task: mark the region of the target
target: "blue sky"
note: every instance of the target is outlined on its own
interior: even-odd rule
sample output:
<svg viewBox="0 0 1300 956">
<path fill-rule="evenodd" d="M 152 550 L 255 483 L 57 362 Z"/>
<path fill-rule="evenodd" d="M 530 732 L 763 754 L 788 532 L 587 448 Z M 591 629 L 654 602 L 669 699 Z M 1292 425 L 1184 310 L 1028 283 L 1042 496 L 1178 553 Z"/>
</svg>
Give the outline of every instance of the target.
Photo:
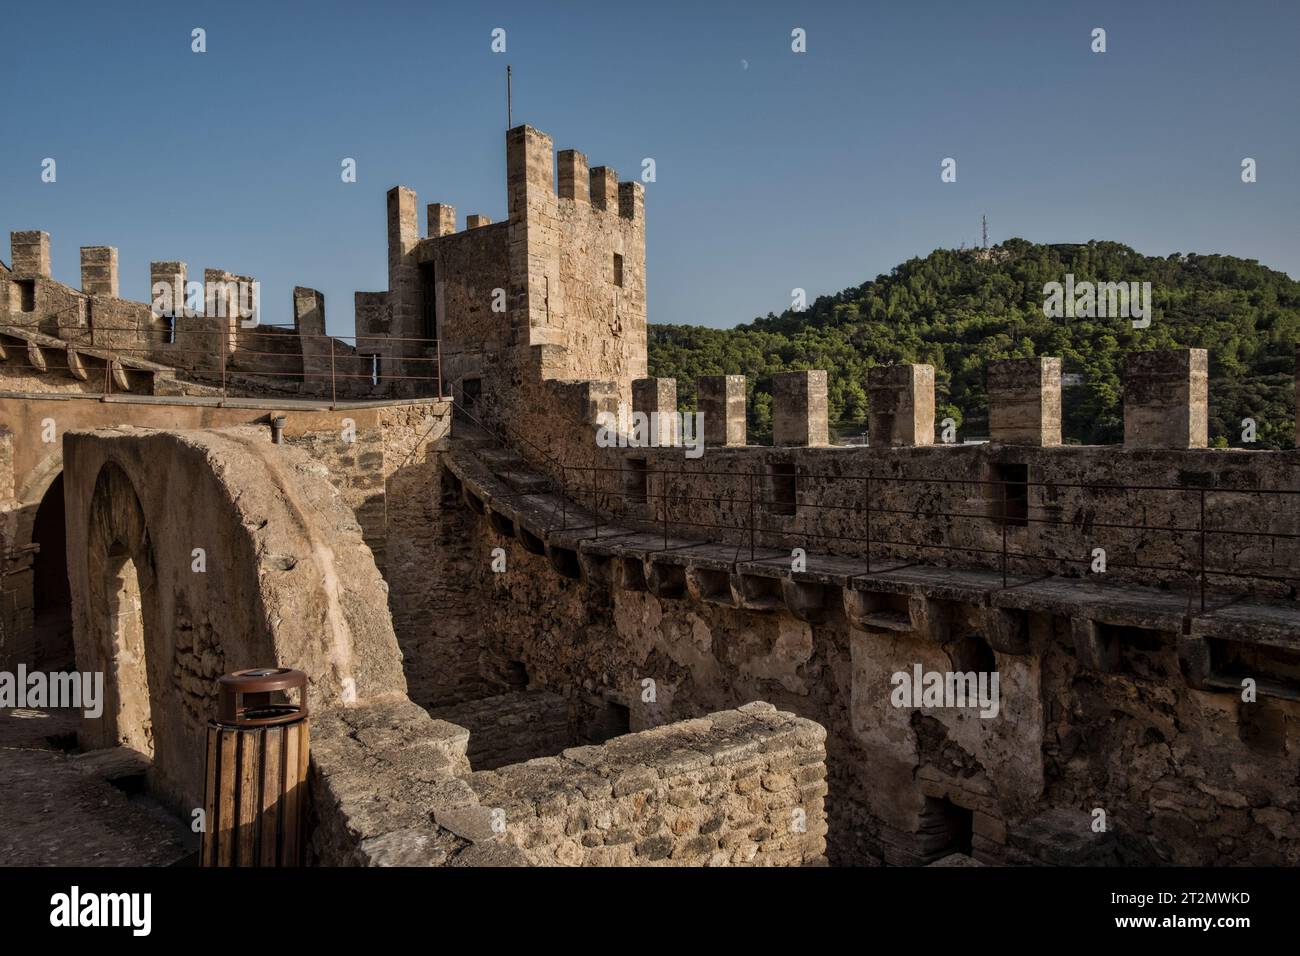
<svg viewBox="0 0 1300 956">
<path fill-rule="evenodd" d="M 195 278 L 212 266 L 260 278 L 264 322 L 290 322 L 290 289 L 301 284 L 325 291 L 330 331 L 351 334 L 353 291 L 386 288 L 385 191 L 398 183 L 418 189 L 419 200 L 504 219 L 505 64 L 515 69 L 514 116 L 632 179 L 653 156 L 658 180 L 646 186 L 650 320 L 727 326 L 788 307 L 794 286 L 814 297 L 860 283 L 915 255 L 979 240 L 980 214 L 988 212 L 992 241 L 1016 235 L 1039 242 L 1115 239 L 1152 255 L 1191 251 L 1233 253 L 1300 277 L 1300 4 L 1245 2 L 664 3 L 238 3 L 21 4 L 6 12 L 4 136 L 0 136 L 0 230 L 43 229 L 51 233 L 55 277 L 79 285 L 78 246 L 117 245 L 123 296 L 146 300 L 150 259 L 183 259 Z M 1242 157 L 1258 161 L 1258 183 L 1240 182 Z M 342 158 L 358 160 L 358 183 L 340 181 Z M 1107 53 L 1090 52 L 1092 28 L 1107 29 Z M 190 52 L 192 28 L 207 30 L 207 53 Z M 807 54 L 792 53 L 790 31 L 807 30 Z M 944 157 L 957 159 L 957 182 L 939 181 Z M 40 163 L 55 157 L 58 181 L 41 183 Z M 489 49 L 495 27 L 508 31 L 505 55 Z"/>
</svg>

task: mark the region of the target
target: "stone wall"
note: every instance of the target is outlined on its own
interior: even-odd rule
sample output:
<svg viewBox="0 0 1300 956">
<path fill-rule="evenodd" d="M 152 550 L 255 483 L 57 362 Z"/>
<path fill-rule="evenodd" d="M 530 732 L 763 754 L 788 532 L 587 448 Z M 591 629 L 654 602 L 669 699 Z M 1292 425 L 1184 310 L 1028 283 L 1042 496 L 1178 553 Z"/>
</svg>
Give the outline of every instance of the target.
<svg viewBox="0 0 1300 956">
<path fill-rule="evenodd" d="M 79 739 L 87 749 L 125 742 L 151 753 L 150 782 L 155 793 L 184 815 L 201 804 L 204 727 L 216 710 L 216 677 L 229 671 L 270 664 L 300 669 L 309 675 L 308 702 L 314 712 L 405 692 L 400 652 L 388 618 L 386 589 L 352 515 L 324 476 L 322 466 L 295 448 L 270 444 L 258 430 L 244 428 L 221 431 L 167 432 L 125 428 L 73 433 L 65 438 L 65 470 L 73 625 L 78 669 L 104 672 L 107 702 L 102 719 L 83 718 Z"/>
<path fill-rule="evenodd" d="M 73 289 L 53 279 L 49 271 L 49 237 L 42 233 L 13 233 L 14 250 L 30 246 L 41 236 L 45 256 L 20 254 L 22 267 L 0 274 L 0 325 L 37 332 L 79 347 L 111 353 L 122 365 L 157 363 L 203 385 L 223 384 L 229 392 L 239 395 L 285 394 L 347 398 L 429 395 L 436 391 L 437 362 L 426 362 L 413 371 L 394 367 L 381 368 L 381 383 L 372 383 L 368 354 L 389 352 L 386 347 L 358 349 L 325 335 L 323 298 L 318 295 L 312 323 L 301 324 L 297 309 L 299 290 L 295 290 L 293 327 L 271 325 L 262 319 L 250 326 L 232 310 L 240 305 L 234 292 L 221 285 L 228 282 L 252 283 L 252 278 L 217 269 L 204 270 L 204 302 L 194 304 L 206 314 L 177 316 L 171 336 L 168 319 L 154 313 L 153 303 L 123 299 L 116 296 L 118 263 L 113 247 L 83 248 L 83 290 Z M 22 367 L 0 369 L 13 391 L 103 391 L 102 376 L 86 381 L 24 381 L 30 377 Z M 150 280 L 184 284 L 189 271 L 183 262 L 151 262 Z M 358 302 L 359 326 L 365 327 L 370 313 Z M 391 379 L 393 373 L 419 376 L 419 381 Z M 218 301 L 229 302 L 226 316 L 216 314 Z M 380 309 L 387 315 L 387 294 L 381 294 Z M 188 303 L 183 299 L 173 307 L 178 312 Z"/>
<path fill-rule="evenodd" d="M 1199 588 L 1201 504 L 1204 489 L 1205 562 L 1210 588 L 1284 595 L 1294 592 L 1299 553 L 1300 505 L 1296 475 L 1300 452 L 1228 449 L 1150 450 L 1100 446 L 1034 447 L 992 444 L 901 448 L 716 448 L 691 461 L 678 449 L 594 449 L 594 424 L 587 433 L 589 459 L 604 471 L 585 469 L 578 452 L 570 452 L 567 476 L 573 498 L 590 502 L 595 480 L 602 508 L 661 530 L 665 497 L 671 526 L 748 549 L 751 537 L 758 548 L 802 548 L 853 557 L 871 556 L 939 565 L 1001 569 L 1004 542 L 1009 574 L 1090 576 L 1099 547 L 1106 551 L 1105 580 Z M 646 495 L 627 495 L 623 477 L 631 458 L 647 463 Z M 778 466 L 790 470 L 789 488 L 778 497 L 771 478 Z M 1004 494 L 1023 503 L 1020 513 L 1000 500 Z"/>
<path fill-rule="evenodd" d="M 389 588 L 389 606 L 395 631 L 409 667 L 407 677 L 413 699 L 426 704 L 434 698 L 433 686 L 458 682 L 463 672 L 448 675 L 446 663 L 428 649 L 430 630 L 439 627 L 444 599 L 443 582 L 430 572 L 444 559 L 441 530 L 434 521 L 439 493 L 437 452 L 451 427 L 449 403 L 412 401 L 310 415 L 287 414 L 285 441 L 303 448 L 325 467 L 344 500 L 352 509 Z M 342 439 L 346 430 L 354 437 L 349 442 Z"/>
<path fill-rule="evenodd" d="M 419 652 L 439 611 L 441 589 L 428 583 L 428 569 L 439 554 L 439 529 L 430 518 L 439 493 L 433 452 L 450 428 L 450 406 L 443 402 L 380 403 L 337 407 L 193 399 L 164 403 L 123 398 L 109 402 L 66 396 L 43 398 L 0 395 L 0 425 L 22 438 L 13 443 L 12 476 L 14 495 L 0 502 L 0 542 L 4 547 L 4 586 L 0 593 L 0 665 L 28 658 L 23 639 L 31 629 L 32 590 L 30 549 L 33 517 L 47 489 L 62 468 L 62 439 L 70 431 L 118 426 L 209 428 L 257 424 L 261 440 L 270 445 L 270 418 L 285 417 L 284 441 L 302 448 L 316 460 L 351 509 L 388 582 L 390 605 L 403 647 L 413 665 L 436 668 L 432 656 Z M 425 690 L 431 679 L 412 672 L 413 685 Z M 54 442 L 43 441 L 46 420 L 54 422 Z"/>
<path fill-rule="evenodd" d="M 465 753 L 472 736 L 456 725 L 430 716 L 401 699 L 336 711 L 312 722 L 313 861 L 323 865 L 431 866 L 446 865 L 808 865 L 824 862 L 824 729 L 760 702 L 724 712 L 489 771 L 470 772 Z"/>
<path fill-rule="evenodd" d="M 816 545 L 809 543 L 809 582 L 852 579 L 856 594 L 875 593 L 864 605 L 841 600 L 841 588 L 810 584 L 820 602 L 799 604 L 781 591 L 748 594 L 732 572 L 758 573 L 733 547 L 688 546 L 677 527 L 667 552 L 657 532 L 638 536 L 606 522 L 604 544 L 576 501 L 570 513 L 579 531 L 560 533 L 542 508 L 517 503 L 509 483 L 483 481 L 460 496 L 472 505 L 445 519 L 461 526 L 467 513 L 478 521 L 462 592 L 479 621 L 485 673 L 521 661 L 535 686 L 566 696 L 578 722 L 596 722 L 607 705 L 627 707 L 632 730 L 690 718 L 759 698 L 827 727 L 829 858 L 837 863 L 926 863 L 960 845 L 987 862 L 1293 863 L 1300 858 L 1300 816 L 1292 766 L 1300 738 L 1300 699 L 1294 639 L 1270 615 L 1286 613 L 1280 605 L 1236 602 L 1232 613 L 1192 614 L 1183 595 L 1052 579 L 1002 588 L 999 575 L 885 562 L 868 575 L 861 561 L 819 578 Z M 918 666 L 927 672 L 998 673 L 1000 709 L 988 718 L 966 708 L 895 704 L 891 679 Z M 1159 467 L 1163 454 L 1116 455 L 1116 467 Z M 937 448 L 926 453 L 959 461 L 998 450 Z M 1242 701 L 1241 676 L 1254 676 L 1261 687 L 1257 701 Z M 1198 676 L 1192 663 L 1207 644 L 1217 661 Z M 790 565 L 787 551 L 760 551 L 760 560 Z M 492 548 L 505 549 L 505 571 L 490 570 Z M 686 570 L 683 587 L 674 590 L 665 569 Z M 1236 455 L 1220 453 L 1224 476 L 1233 474 Z M 1092 830 L 1096 809 L 1106 812 L 1108 831 Z M 577 543 L 576 564 L 557 551 Z M 1101 448 L 1072 452 L 1102 462 Z M 722 580 L 722 591 L 709 590 L 710 574 Z M 903 460 L 924 450 L 898 450 Z"/>
<path fill-rule="evenodd" d="M 476 770 L 490 770 L 539 757 L 556 754 L 576 743 L 570 725 L 568 704 L 562 696 L 543 691 L 516 691 L 443 706 L 429 708 L 434 716 L 466 728 L 470 734 L 467 756 Z"/>
<path fill-rule="evenodd" d="M 501 289 L 501 307 L 505 309 L 509 280 L 507 259 L 509 223 L 504 222 L 431 237 L 420 244 L 416 255 L 422 269 L 433 270 L 437 299 L 438 335 L 441 345 L 442 369 L 445 381 L 443 394 L 453 395 L 464 404 L 463 379 L 482 378 L 510 343 L 509 314 L 505 311 L 493 311 L 495 289 Z"/>
<path fill-rule="evenodd" d="M 607 866 L 614 865 L 808 865 L 824 861 L 825 729 L 757 701 L 740 708 L 616 738 L 603 745 L 566 750 L 562 754 L 471 775 L 468 780 L 482 805 L 503 810 L 507 833 L 533 865 Z"/>
</svg>

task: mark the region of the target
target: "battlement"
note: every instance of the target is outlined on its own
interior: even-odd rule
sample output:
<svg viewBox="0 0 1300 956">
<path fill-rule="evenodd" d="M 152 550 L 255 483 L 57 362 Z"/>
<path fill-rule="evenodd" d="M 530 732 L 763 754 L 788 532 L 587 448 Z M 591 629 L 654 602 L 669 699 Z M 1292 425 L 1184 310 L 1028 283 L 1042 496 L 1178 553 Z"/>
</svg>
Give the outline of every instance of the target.
<svg viewBox="0 0 1300 956">
<path fill-rule="evenodd" d="M 73 289 L 50 275 L 51 242 L 48 232 L 12 232 L 11 251 L 20 268 L 0 272 L 0 322 L 27 340 L 64 343 L 56 353 L 53 345 L 33 345 L 25 362 L 10 361 L 1 375 L 15 391 L 92 391 L 96 389 L 153 394 L 209 394 L 214 388 L 248 395 L 279 394 L 352 398 L 382 396 L 388 386 L 375 383 L 368 355 L 326 334 L 323 296 L 313 290 L 295 289 L 293 297 L 293 327 L 269 325 L 262 321 L 258 284 L 254 277 L 214 268 L 204 269 L 202 281 L 190 281 L 187 263 L 177 260 L 149 262 L 149 300 L 143 303 L 120 297 L 118 250 L 110 245 L 80 248 L 81 289 Z M 87 373 L 87 365 L 103 364 L 110 372 L 95 377 Z M 423 379 L 434 385 L 437 369 L 425 368 Z"/>
<path fill-rule="evenodd" d="M 555 153 L 551 136 L 526 124 L 506 131 L 506 220 L 495 224 L 486 214 L 469 214 L 459 230 L 454 206 L 439 202 L 426 206 L 427 236 L 418 237 L 416 194 L 397 186 L 387 196 L 389 291 L 357 297 L 357 336 L 375 340 L 384 372 L 407 370 L 418 357 L 397 343 L 413 339 L 437 339 L 451 393 L 467 398 L 490 393 L 504 406 L 532 403 L 514 384 L 521 378 L 528 381 L 595 379 L 614 382 L 626 401 L 633 380 L 646 373 L 644 189 L 639 182 L 619 182 L 612 167 L 590 168 L 585 154 L 572 148 Z M 500 373 L 504 388 L 493 386 Z"/>
<path fill-rule="evenodd" d="M 1125 446 L 1137 449 L 1186 449 L 1205 448 L 1208 411 L 1205 349 L 1132 352 L 1125 359 Z M 997 443 L 1049 447 L 1061 445 L 1061 359 L 1055 356 L 993 361 L 987 370 L 990 440 Z M 933 367 L 922 363 L 874 367 L 868 371 L 869 416 L 868 439 L 874 447 L 917 447 L 935 444 L 935 384 Z M 779 446 L 827 445 L 827 378 L 824 369 L 778 373 L 772 381 L 773 444 Z M 697 409 L 705 415 L 705 444 L 728 446 L 745 445 L 747 383 L 744 375 L 708 376 L 697 379 Z M 1297 370 L 1300 377 L 1300 352 L 1297 348 Z"/>
<path fill-rule="evenodd" d="M 81 265 L 82 291 L 89 295 L 100 295 L 117 298 L 119 290 L 118 263 L 118 251 L 114 246 L 81 247 Z"/>
<path fill-rule="evenodd" d="M 581 381 L 564 384 L 580 401 L 569 402 L 554 394 L 542 403 L 546 411 L 517 418 L 516 448 L 580 501 L 596 500 L 616 518 L 644 521 L 650 529 L 663 530 L 665 520 L 722 544 L 786 547 L 804 540 L 838 555 L 887 554 L 894 559 L 1076 576 L 1103 571 L 1108 579 L 1197 591 L 1202 601 L 1216 588 L 1285 597 L 1300 587 L 1295 532 L 1300 526 L 1300 488 L 1295 479 L 1296 452 L 1209 448 L 1190 444 L 1186 423 L 1206 420 L 1204 392 L 1195 385 L 1196 370 L 1205 366 L 1196 349 L 1138 353 L 1125 364 L 1126 435 L 1122 446 L 1062 445 L 1060 360 L 1049 356 L 993 363 L 989 369 L 990 442 L 963 444 L 948 434 L 936 444 L 933 368 L 922 364 L 879 367 L 868 372 L 871 428 L 868 445 L 831 446 L 827 434 L 827 375 L 819 369 L 779 373 L 773 379 L 773 446 L 747 445 L 745 376 L 703 376 L 697 380 L 699 422 L 687 433 L 675 421 L 676 381 L 646 377 L 632 382 L 632 420 L 619 410 L 620 398 L 607 382 Z M 597 439 L 615 421 L 621 437 Z M 1181 391 L 1151 383 L 1188 382 Z"/>
<path fill-rule="evenodd" d="M 641 182 L 620 182 L 612 166 L 590 167 L 586 155 L 572 148 L 556 153 L 550 135 L 526 125 L 506 131 L 506 219 L 495 224 L 489 215 L 471 212 L 459 229 L 455 206 L 437 201 L 425 207 L 426 236 L 420 237 L 418 194 L 408 186 L 394 186 L 386 192 L 387 290 L 357 293 L 354 300 L 355 345 L 298 343 L 305 336 L 325 336 L 324 298 L 310 289 L 294 291 L 293 331 L 261 324 L 251 277 L 219 269 L 205 269 L 199 305 L 183 261 L 151 262 L 149 304 L 119 300 L 119 255 L 113 246 L 91 246 L 81 249 L 81 290 L 71 290 L 52 280 L 50 235 L 37 231 L 12 233 L 12 274 L 2 284 L 10 324 L 31 325 L 43 334 L 69 336 L 108 348 L 139 349 L 146 358 L 194 371 L 225 371 L 231 359 L 249 372 L 254 358 L 266 359 L 259 374 L 320 379 L 328 356 L 331 390 L 343 358 L 342 375 L 357 380 L 349 390 L 411 396 L 438 391 L 466 397 L 489 392 L 511 407 L 534 401 L 510 382 L 609 380 L 626 402 L 633 380 L 646 375 L 645 195 Z M 499 371 L 504 389 L 492 384 Z"/>
<path fill-rule="evenodd" d="M 643 218 L 644 187 L 635 181 L 620 182 L 616 171 L 610 166 L 590 166 L 587 156 L 577 149 L 566 149 L 555 153 L 551 136 L 528 126 L 518 126 L 507 132 L 507 155 L 511 216 L 522 215 L 528 207 L 530 193 L 535 204 L 548 196 L 583 204 L 593 209 L 617 213 L 620 218 L 640 222 Z"/>
</svg>

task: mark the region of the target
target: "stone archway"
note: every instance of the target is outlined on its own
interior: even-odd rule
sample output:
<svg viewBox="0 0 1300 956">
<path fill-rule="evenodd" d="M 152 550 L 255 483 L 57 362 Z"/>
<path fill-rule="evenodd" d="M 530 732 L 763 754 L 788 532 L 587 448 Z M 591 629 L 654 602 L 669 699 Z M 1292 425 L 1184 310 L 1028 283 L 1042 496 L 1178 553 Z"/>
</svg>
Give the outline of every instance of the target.
<svg viewBox="0 0 1300 956">
<path fill-rule="evenodd" d="M 154 725 L 151 701 L 158 699 L 163 684 L 159 662 L 152 659 L 149 649 L 158 646 L 150 638 L 158 629 L 157 591 L 154 558 L 140 500 L 126 473 L 114 462 L 106 462 L 96 478 L 88 519 L 86 562 L 90 640 L 82 643 L 79 669 L 103 672 L 105 701 L 102 716 L 83 727 L 82 742 L 87 748 L 126 745 L 154 757 Z"/>
<path fill-rule="evenodd" d="M 74 631 L 79 669 L 104 671 L 104 717 L 82 720 L 84 745 L 106 747 L 124 742 L 153 753 L 148 788 L 165 805 L 185 815 L 203 804 L 204 728 L 217 711 L 218 677 L 229 671 L 258 666 L 294 667 L 309 675 L 307 697 L 314 714 L 374 697 L 404 694 L 406 687 L 383 582 L 354 515 L 319 465 L 298 449 L 268 442 L 263 429 L 171 432 L 121 428 L 64 435 L 65 476 Z"/>
<path fill-rule="evenodd" d="M 73 668 L 75 658 L 72 635 L 71 598 L 67 569 L 66 526 L 63 477 L 61 470 L 49 485 L 34 510 L 30 542 L 36 549 L 32 562 L 32 652 L 29 666 L 46 671 L 59 671 Z"/>
<path fill-rule="evenodd" d="M 64 622 L 59 610 L 68 607 L 68 593 L 56 578 L 61 571 L 64 583 L 68 581 L 64 527 L 63 455 L 56 449 L 41 459 L 16 488 L 12 503 L 0 512 L 0 541 L 4 541 L 0 584 L 0 668 L 12 670 L 19 664 L 48 671 L 72 666 L 73 655 L 65 637 Z"/>
</svg>

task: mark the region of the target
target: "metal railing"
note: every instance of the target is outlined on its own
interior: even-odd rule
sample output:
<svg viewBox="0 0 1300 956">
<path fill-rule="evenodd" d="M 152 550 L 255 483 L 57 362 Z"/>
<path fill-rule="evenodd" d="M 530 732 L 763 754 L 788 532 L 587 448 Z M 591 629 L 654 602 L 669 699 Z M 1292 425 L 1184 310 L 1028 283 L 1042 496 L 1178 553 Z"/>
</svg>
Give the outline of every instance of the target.
<svg viewBox="0 0 1300 956">
<path fill-rule="evenodd" d="M 1210 604 L 1211 581 L 1232 580 L 1274 584 L 1294 596 L 1300 580 L 1300 532 L 1232 526 L 1241 508 L 1225 507 L 1223 499 L 1251 498 L 1263 502 L 1256 515 L 1281 516 L 1300 529 L 1300 489 L 1259 489 L 976 478 L 909 477 L 878 474 L 823 474 L 800 468 L 776 478 L 789 481 L 791 494 L 773 495 L 773 472 L 748 469 L 631 468 L 619 466 L 561 464 L 564 486 L 577 502 L 590 503 L 593 524 L 572 528 L 567 495 L 561 495 L 551 526 L 563 530 L 590 530 L 596 539 L 614 523 L 661 536 L 663 551 L 682 550 L 705 542 L 735 544 L 734 561 L 755 560 L 765 540 L 819 542 L 831 556 L 860 559 L 867 574 L 885 558 L 918 564 L 935 555 L 998 572 L 1003 589 L 1093 566 L 1098 558 L 1092 549 L 1106 545 L 1105 570 L 1150 573 L 1161 583 L 1187 584 L 1189 608 L 1198 596 L 1201 612 Z M 1168 495 L 1180 503 L 1170 511 L 1192 516 L 1191 522 L 1160 523 L 1064 517 L 1034 503 L 1033 493 L 1046 498 L 1066 493 L 1097 506 L 1103 497 Z M 1265 553 L 1272 554 L 1279 543 L 1293 550 L 1293 563 L 1281 566 L 1285 573 L 1213 560 L 1215 540 L 1267 542 Z M 973 492 L 965 498 L 983 503 L 984 510 L 907 506 L 908 491 L 926 485 Z M 1143 561 L 1142 554 L 1161 536 L 1173 539 L 1172 553 L 1188 556 L 1178 563 Z M 894 532 L 905 522 L 937 535 L 941 540 L 903 539 Z M 1051 549 L 1054 530 L 1057 538 L 1076 540 L 1079 553 Z M 964 544 L 955 530 L 965 522 L 973 527 Z M 702 535 L 704 540 L 673 544 L 680 535 Z M 826 529 L 823 517 L 839 517 L 839 527 Z"/>
<path fill-rule="evenodd" d="M 1092 550 L 1109 531 L 1136 536 L 1107 550 L 1106 570 L 1148 572 L 1164 583 L 1177 580 L 1191 585 L 1188 602 L 1198 595 L 1201 610 L 1207 609 L 1212 579 L 1268 582 L 1294 594 L 1300 579 L 1300 557 L 1277 573 L 1214 560 L 1215 542 L 1265 543 L 1269 554 L 1280 544 L 1300 552 L 1300 489 L 1251 489 L 1171 485 L 886 475 L 877 473 L 826 474 L 799 467 L 788 473 L 740 467 L 724 470 L 695 467 L 629 469 L 624 458 L 617 467 L 561 462 L 519 430 L 486 421 L 455 401 L 454 409 L 504 448 L 529 451 L 524 461 L 546 479 L 546 492 L 556 494 L 551 525 L 569 531 L 569 498 L 590 503 L 593 538 L 614 520 L 662 535 L 663 550 L 694 546 L 669 544 L 679 532 L 735 544 L 737 562 L 747 546 L 752 561 L 766 536 L 823 543 L 833 555 L 861 558 L 868 573 L 883 556 L 921 559 L 930 554 L 999 570 L 1003 587 L 1013 587 L 1013 574 L 1050 576 L 1093 564 Z M 383 336 L 343 337 L 297 333 L 292 327 L 261 325 L 253 329 L 197 329 L 177 326 L 175 343 L 147 342 L 170 334 L 168 329 L 133 326 L 59 326 L 59 330 L 90 337 L 98 333 L 132 332 L 147 340 L 136 346 L 105 345 L 57 336 L 60 347 L 105 356 L 105 393 L 110 392 L 113 360 L 137 357 L 192 376 L 219 375 L 223 398 L 232 377 L 329 380 L 330 399 L 337 402 L 339 382 L 433 382 L 440 397 L 443 391 L 441 344 L 438 339 Z M 1195 520 L 1165 524 L 1097 519 L 1092 512 L 1106 513 L 1105 495 L 1172 495 L 1182 506 L 1171 509 Z M 982 510 L 904 506 L 908 489 L 927 485 L 966 490 L 965 500 L 981 502 Z M 1224 500 L 1246 497 L 1264 502 L 1255 515 L 1283 516 L 1297 531 L 1234 527 L 1241 508 L 1224 507 Z M 1086 518 L 1064 517 L 1030 500 L 1032 492 L 1049 499 L 1067 492 L 1096 507 Z M 1165 536 L 1186 559 L 1174 564 L 1142 561 L 1142 536 Z M 324 362 L 327 342 L 329 370 L 247 368 L 241 359 Z M 1033 545 L 1050 545 L 1057 528 L 1086 545 L 1086 553 L 1064 553 Z M 890 533 L 905 520 L 937 532 L 939 540 L 904 539 Z M 380 375 L 347 366 L 377 355 L 405 370 Z M 217 360 L 217 368 L 171 366 L 165 361 L 180 355 Z M 245 348 L 240 342 L 265 338 L 295 343 L 293 349 Z M 0 335 L 49 335 L 35 324 L 0 326 Z M 184 347 L 183 338 L 216 335 L 219 342 L 211 349 Z M 973 529 L 963 544 L 954 530 L 964 522 Z M 363 342 L 383 343 L 383 352 L 362 352 Z M 839 528 L 824 528 L 826 516 L 839 516 Z M 428 374 L 410 373 L 409 364 L 429 366 Z M 391 355 L 392 348 L 433 354 Z M 770 490 L 780 484 L 787 493 L 776 497 Z M 311 354 L 311 343 L 320 343 L 321 352 Z"/>
<path fill-rule="evenodd" d="M 21 339 L 34 334 L 57 340 L 60 348 L 100 358 L 106 357 L 104 393 L 112 393 L 112 363 L 131 360 L 165 366 L 169 370 L 198 379 L 213 378 L 226 398 L 231 382 L 243 378 L 322 383 L 321 393 L 327 381 L 330 400 L 337 401 L 340 383 L 347 391 L 350 383 L 369 381 L 374 388 L 389 382 L 429 382 L 441 397 L 443 385 L 441 339 L 385 335 L 341 336 L 298 332 L 294 327 L 259 324 L 253 328 L 207 329 L 178 324 L 173 327 L 130 325 L 56 325 L 54 335 L 36 323 L 29 325 L 0 325 L 0 333 Z M 137 344 L 96 343 L 97 336 L 129 333 L 137 338 Z M 45 367 L 74 373 L 78 371 L 67 361 Z M 291 346 L 278 351 L 271 346 L 276 342 Z M 124 364 L 124 371 L 141 370 Z"/>
</svg>

